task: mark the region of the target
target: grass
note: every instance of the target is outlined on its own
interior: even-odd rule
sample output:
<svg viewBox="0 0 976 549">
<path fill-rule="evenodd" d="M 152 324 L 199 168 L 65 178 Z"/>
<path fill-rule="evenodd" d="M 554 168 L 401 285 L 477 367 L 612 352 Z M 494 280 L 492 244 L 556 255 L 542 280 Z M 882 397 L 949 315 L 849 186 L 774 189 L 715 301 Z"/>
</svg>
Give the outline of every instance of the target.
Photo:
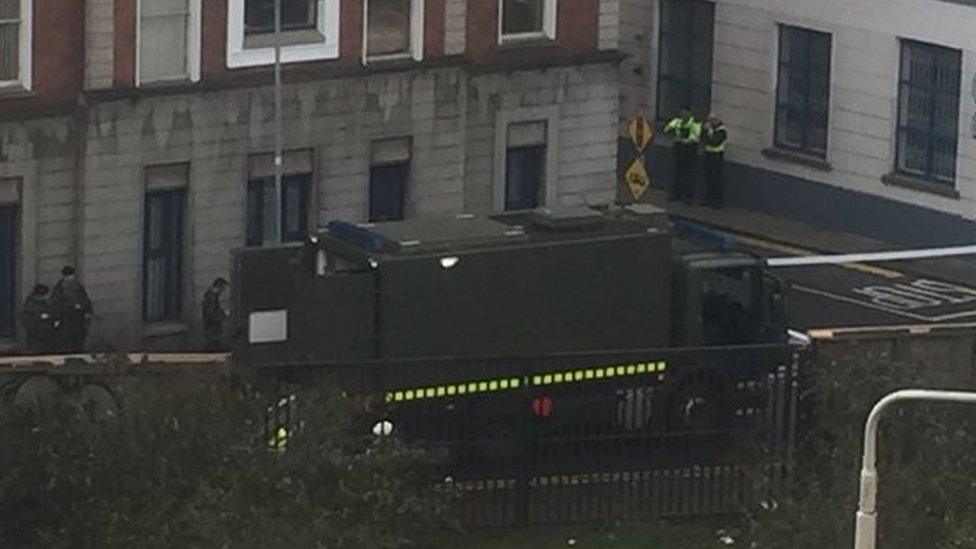
<svg viewBox="0 0 976 549">
<path fill-rule="evenodd" d="M 511 531 L 499 530 L 471 532 L 448 541 L 443 547 L 461 547 L 465 549 L 550 549 L 573 547 L 584 549 L 693 549 L 725 547 L 718 540 L 717 528 L 702 523 L 676 524 L 663 522 L 601 527 L 590 525 L 521 529 Z"/>
</svg>

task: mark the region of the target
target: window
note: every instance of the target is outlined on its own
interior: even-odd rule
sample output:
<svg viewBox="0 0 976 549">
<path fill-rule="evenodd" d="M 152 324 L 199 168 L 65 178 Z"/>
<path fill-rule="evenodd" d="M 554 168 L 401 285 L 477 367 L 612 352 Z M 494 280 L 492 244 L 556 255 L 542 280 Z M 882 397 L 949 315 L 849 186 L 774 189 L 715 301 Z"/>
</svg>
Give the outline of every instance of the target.
<svg viewBox="0 0 976 549">
<path fill-rule="evenodd" d="M 281 58 L 283 63 L 288 63 L 338 58 L 338 53 L 340 0 L 282 0 L 282 13 Z M 274 64 L 275 54 L 274 15 L 274 0 L 228 0 L 227 67 L 233 68 Z"/>
<path fill-rule="evenodd" d="M 545 190 L 547 150 L 546 139 L 546 122 L 529 122 L 509 125 L 505 165 L 505 188 L 504 207 L 505 211 L 533 209 L 544 203 Z"/>
<path fill-rule="evenodd" d="M 544 39 L 554 40 L 556 36 L 556 6 L 557 0 L 499 0 L 498 30 L 500 43 L 523 40 Z"/>
<path fill-rule="evenodd" d="M 411 57 L 416 60 L 423 60 L 424 14 L 424 0 L 365 0 L 364 5 L 365 39 L 364 60 Z"/>
<path fill-rule="evenodd" d="M 286 175 L 282 177 L 282 193 L 281 212 L 279 216 L 274 216 L 275 198 L 274 177 L 253 179 L 248 182 L 247 197 L 247 246 L 273 245 L 273 223 L 280 219 L 280 232 L 282 242 L 301 242 L 308 234 L 309 199 L 311 184 L 311 173 Z"/>
<path fill-rule="evenodd" d="M 200 0 L 140 0 L 138 4 L 139 16 L 138 37 L 137 84 L 160 81 L 198 81 L 200 76 L 199 60 L 200 52 Z"/>
<path fill-rule="evenodd" d="M 830 83 L 831 36 L 825 33 L 789 26 L 780 26 L 779 66 L 775 140 L 776 146 L 822 157 L 826 156 Z"/>
<path fill-rule="evenodd" d="M 183 267 L 184 225 L 186 193 L 185 187 L 188 179 L 188 168 L 185 164 L 146 168 L 146 190 L 144 210 L 143 255 L 143 319 L 147 321 L 177 320 L 181 318 L 183 295 Z"/>
<path fill-rule="evenodd" d="M 15 335 L 16 325 L 15 319 L 16 301 L 16 277 L 18 218 L 18 207 L 13 204 L 0 204 L 0 337 L 7 337 Z"/>
<path fill-rule="evenodd" d="M 312 174 L 312 151 L 308 150 L 284 151 L 282 158 L 282 202 L 278 216 L 275 211 L 275 178 L 274 157 L 270 154 L 251 155 L 248 160 L 246 231 L 246 244 L 250 246 L 275 245 L 275 222 L 280 223 L 281 242 L 302 241 L 308 234 L 308 219 L 311 206 Z"/>
<path fill-rule="evenodd" d="M 32 0 L 0 0 L 0 87 L 8 87 L 13 86 L 24 89 L 31 89 L 32 33 Z"/>
<path fill-rule="evenodd" d="M 316 24 L 317 0 L 280 0 L 281 12 L 281 30 L 315 29 Z M 245 0 L 245 33 L 252 34 L 274 33 L 275 29 L 275 0 Z"/>
<path fill-rule="evenodd" d="M 666 119 L 675 115 L 683 104 L 689 104 L 698 116 L 705 116 L 710 110 L 711 104 L 714 2 L 700 0 L 661 0 L 658 80 L 656 114 L 658 119 Z"/>
<path fill-rule="evenodd" d="M 409 180 L 411 143 L 408 138 L 377 141 L 372 144 L 372 160 L 370 172 L 368 218 L 370 222 L 382 222 L 403 220 L 405 216 L 406 193 Z"/>
<path fill-rule="evenodd" d="M 896 172 L 951 185 L 954 183 L 957 155 L 958 125 L 961 78 L 961 52 L 957 50 L 906 40 L 902 42 L 899 99 Z"/>
</svg>

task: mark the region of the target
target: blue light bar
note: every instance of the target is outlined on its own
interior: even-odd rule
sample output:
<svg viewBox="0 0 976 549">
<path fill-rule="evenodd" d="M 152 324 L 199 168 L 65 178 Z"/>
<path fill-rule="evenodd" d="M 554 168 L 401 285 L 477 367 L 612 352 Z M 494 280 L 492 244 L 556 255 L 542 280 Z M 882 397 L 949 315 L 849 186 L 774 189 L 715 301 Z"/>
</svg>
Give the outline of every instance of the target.
<svg viewBox="0 0 976 549">
<path fill-rule="evenodd" d="M 732 241 L 727 235 L 704 226 L 679 220 L 674 220 L 673 224 L 675 232 L 682 236 L 694 238 L 711 244 L 720 249 L 725 250 L 732 247 Z"/>
<path fill-rule="evenodd" d="M 383 252 L 388 250 L 392 247 L 394 243 L 382 235 L 368 229 L 356 225 L 352 223 L 341 221 L 332 221 L 328 223 L 327 228 L 332 235 L 340 239 L 360 247 L 371 252 Z"/>
</svg>

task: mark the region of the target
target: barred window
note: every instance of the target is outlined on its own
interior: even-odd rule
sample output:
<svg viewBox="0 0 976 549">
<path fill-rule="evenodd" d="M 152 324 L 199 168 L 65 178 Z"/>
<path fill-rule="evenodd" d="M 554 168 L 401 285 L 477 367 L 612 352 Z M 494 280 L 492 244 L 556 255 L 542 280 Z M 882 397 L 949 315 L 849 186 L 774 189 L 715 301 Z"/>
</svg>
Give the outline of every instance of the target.
<svg viewBox="0 0 976 549">
<path fill-rule="evenodd" d="M 143 320 L 150 321 L 178 320 L 182 311 L 183 285 L 184 214 L 186 191 L 183 187 L 174 189 L 154 190 L 148 191 L 145 198 L 143 282 Z"/>
<path fill-rule="evenodd" d="M 784 25 L 780 29 L 779 63 L 775 142 L 776 146 L 824 157 L 826 153 L 828 130 L 831 58 L 831 36 L 825 33 Z"/>
<path fill-rule="evenodd" d="M 902 173 L 950 185 L 954 185 L 957 153 L 958 125 L 961 78 L 961 51 L 908 40 L 903 40 L 901 48 L 896 172 Z"/>
<path fill-rule="evenodd" d="M 675 115 L 683 104 L 690 105 L 697 115 L 704 116 L 710 111 L 711 102 L 714 13 L 714 2 L 699 0 L 661 0 L 657 107 L 656 114 L 658 119 L 666 119 Z"/>
<path fill-rule="evenodd" d="M 282 180 L 282 198 L 280 214 L 274 215 L 275 196 L 274 177 L 252 179 L 248 182 L 247 197 L 247 245 L 255 246 L 275 244 L 269 240 L 272 236 L 275 222 L 281 222 L 280 231 L 282 242 L 300 242 L 307 236 L 311 181 L 311 173 L 283 175 Z"/>
</svg>

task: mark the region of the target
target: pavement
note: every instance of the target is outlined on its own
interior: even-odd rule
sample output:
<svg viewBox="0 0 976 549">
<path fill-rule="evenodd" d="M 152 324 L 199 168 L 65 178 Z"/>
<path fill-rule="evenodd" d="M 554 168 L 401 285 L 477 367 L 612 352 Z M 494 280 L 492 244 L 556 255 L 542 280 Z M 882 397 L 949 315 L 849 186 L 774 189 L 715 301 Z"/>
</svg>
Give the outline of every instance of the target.
<svg viewBox="0 0 976 549">
<path fill-rule="evenodd" d="M 965 257 L 899 261 L 866 264 L 862 263 L 777 268 L 771 270 L 788 287 L 789 320 L 792 327 L 805 329 L 885 326 L 952 325 L 976 322 L 976 258 Z M 905 247 L 857 235 L 830 230 L 784 218 L 732 207 L 717 210 L 710 208 L 667 201 L 662 193 L 652 192 L 650 202 L 669 211 L 672 218 L 705 227 L 726 237 L 735 247 L 763 257 L 776 257 L 857 253 L 901 250 Z"/>
<path fill-rule="evenodd" d="M 687 205 L 680 202 L 668 202 L 664 193 L 656 190 L 651 192 L 650 202 L 655 205 L 667 209 L 671 215 L 692 221 L 701 225 L 738 234 L 745 235 L 805 251 L 823 254 L 839 254 L 902 250 L 903 246 L 858 235 L 830 230 L 780 217 L 738 208 L 728 207 L 718 210 L 702 206 Z M 970 259 L 954 258 L 942 258 L 922 260 L 909 260 L 876 264 L 881 266 L 921 276 L 933 276 L 943 280 L 969 286 L 976 286 L 976 256 Z"/>
</svg>

